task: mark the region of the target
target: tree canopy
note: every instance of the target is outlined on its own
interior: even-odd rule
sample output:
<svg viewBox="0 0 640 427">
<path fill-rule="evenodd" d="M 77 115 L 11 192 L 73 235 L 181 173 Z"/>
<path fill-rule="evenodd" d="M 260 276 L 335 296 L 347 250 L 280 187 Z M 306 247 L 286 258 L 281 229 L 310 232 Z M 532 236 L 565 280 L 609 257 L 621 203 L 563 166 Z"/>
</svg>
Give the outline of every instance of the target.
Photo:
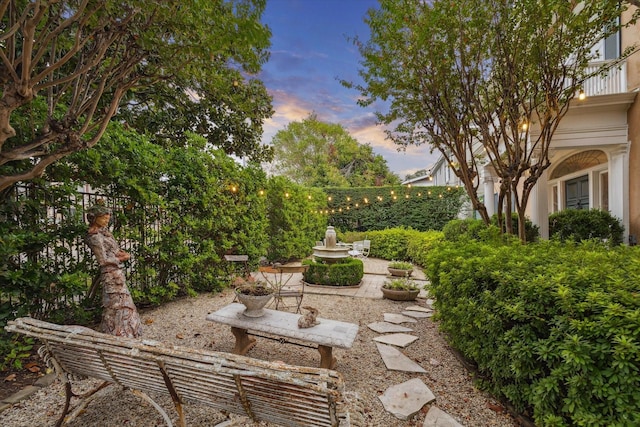
<svg viewBox="0 0 640 427">
<path fill-rule="evenodd" d="M 550 166 L 549 147 L 554 133 L 584 81 L 594 75 L 587 72 L 588 62 L 594 58 L 594 45 L 627 23 L 619 23 L 617 19 L 627 6 L 615 0 L 596 2 L 570 2 L 559 0 L 540 2 L 536 0 L 469 2 L 406 0 L 381 0 L 379 9 L 370 9 L 366 20 L 372 32 L 369 41 L 354 40 L 363 58 L 361 74 L 365 83 L 357 87 L 363 96 L 362 104 L 367 105 L 378 99 L 390 101 L 389 111 L 377 115 L 382 123 L 394 126 L 388 136 L 399 145 L 428 144 L 439 151 L 463 183 L 473 205 L 488 225 L 487 210 L 477 192 L 483 167 L 490 165 L 501 180 L 500 201 L 506 203 L 506 212 L 517 211 L 522 225 L 530 193 L 542 173 Z M 618 62 L 609 62 L 597 71 L 603 73 Z M 511 230 L 511 215 L 506 215 L 507 230 Z M 620 61 L 633 51 L 633 47 L 622 54 Z M 520 228 L 520 237 L 524 239 L 524 227 Z"/>
<path fill-rule="evenodd" d="M 399 178 L 389 170 L 385 159 L 380 155 L 374 154 L 372 147 L 367 144 L 361 144 L 346 131 L 341 125 L 322 122 L 318 120 L 316 115 L 312 114 L 300 122 L 292 122 L 283 130 L 278 131 L 271 141 L 275 151 L 274 167 L 277 173 L 286 177 L 299 184 L 311 187 L 358 187 L 388 185 L 399 184 Z"/>
<path fill-rule="evenodd" d="M 95 145 L 99 141 L 112 117 L 119 111 L 129 125 L 154 132 L 168 141 L 177 136 L 186 141 L 184 130 L 201 130 L 211 143 L 230 153 L 266 158 L 271 152 L 259 145 L 263 120 L 271 115 L 270 100 L 262 84 L 250 78 L 267 59 L 270 31 L 259 22 L 266 0 L 105 0 L 101 1 L 73 0 L 50 1 L 40 0 L 0 0 L 1 29 L 0 50 L 0 191 L 19 181 L 26 181 L 42 175 L 48 166 L 67 155 Z M 169 120 L 159 112 L 177 111 L 189 113 L 180 115 L 185 121 Z"/>
</svg>

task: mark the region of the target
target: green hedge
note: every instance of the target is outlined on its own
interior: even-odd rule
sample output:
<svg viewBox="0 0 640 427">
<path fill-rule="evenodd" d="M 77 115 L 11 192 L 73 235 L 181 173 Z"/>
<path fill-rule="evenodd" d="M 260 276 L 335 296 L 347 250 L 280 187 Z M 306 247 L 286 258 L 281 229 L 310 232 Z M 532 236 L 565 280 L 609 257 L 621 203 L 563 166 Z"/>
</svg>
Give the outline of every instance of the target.
<svg viewBox="0 0 640 427">
<path fill-rule="evenodd" d="M 268 226 L 264 237 L 268 240 L 268 247 L 266 253 L 267 259 L 272 262 L 284 262 L 294 259 L 301 259 L 310 255 L 319 234 L 323 235 L 326 229 L 326 216 L 317 213 L 319 207 L 327 197 L 321 190 L 304 188 L 283 177 L 276 177 L 269 178 L 267 188 L 266 197 Z"/>
<path fill-rule="evenodd" d="M 586 210 L 567 209 L 553 214 L 549 216 L 549 232 L 550 238 L 554 238 L 563 241 L 571 240 L 579 242 L 580 241 L 593 239 L 606 241 L 614 246 L 622 244 L 623 240 L 624 228 L 619 219 L 615 218 L 608 212 L 596 209 Z"/>
<path fill-rule="evenodd" d="M 444 225 L 458 215 L 463 204 L 467 199 L 466 194 L 462 188 L 447 187 L 426 187 L 389 186 L 385 187 L 351 188 L 323 188 L 328 197 L 325 212 L 328 216 L 328 223 L 344 231 L 368 231 L 407 227 L 422 231 L 429 230 L 441 230 Z"/>
<path fill-rule="evenodd" d="M 486 244 L 477 241 L 459 242 L 442 241 L 429 251 L 425 268 L 431 282 L 430 291 L 436 300 L 437 316 L 452 345 L 466 357 L 476 363 L 484 386 L 497 396 L 508 399 L 519 411 L 531 413 L 537 426 L 625 426 L 640 425 L 640 300 L 637 293 L 640 280 L 640 248 L 621 247 L 611 250 L 598 244 L 568 245 L 552 242 L 524 245 L 512 242 L 504 245 Z"/>
<path fill-rule="evenodd" d="M 363 262 L 355 258 L 348 258 L 339 260 L 334 263 L 326 263 L 313 260 L 305 260 L 304 263 L 309 266 L 308 270 L 304 273 L 303 277 L 306 282 L 319 285 L 342 286 L 354 286 L 360 283 L 364 274 Z"/>
</svg>

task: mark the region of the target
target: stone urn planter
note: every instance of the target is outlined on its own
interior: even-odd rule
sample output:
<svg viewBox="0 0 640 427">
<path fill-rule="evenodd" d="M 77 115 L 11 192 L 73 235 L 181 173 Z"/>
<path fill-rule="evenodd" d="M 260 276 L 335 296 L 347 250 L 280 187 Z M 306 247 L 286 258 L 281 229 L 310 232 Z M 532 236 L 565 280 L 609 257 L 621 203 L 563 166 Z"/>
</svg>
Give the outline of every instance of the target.
<svg viewBox="0 0 640 427">
<path fill-rule="evenodd" d="M 413 266 L 411 263 L 402 261 L 394 261 L 389 264 L 387 268 L 391 276 L 398 277 L 411 277 L 413 270 Z"/>
<path fill-rule="evenodd" d="M 381 289 L 384 298 L 396 301 L 412 301 L 416 299 L 420 292 L 420 288 L 415 283 L 410 280 L 405 278 L 395 279 L 384 283 Z"/>
<path fill-rule="evenodd" d="M 246 308 L 243 314 L 248 317 L 260 317 L 264 315 L 264 308 L 271 300 L 273 296 L 273 290 L 261 284 L 254 284 L 246 286 L 242 286 L 236 289 L 237 298 Z"/>
</svg>

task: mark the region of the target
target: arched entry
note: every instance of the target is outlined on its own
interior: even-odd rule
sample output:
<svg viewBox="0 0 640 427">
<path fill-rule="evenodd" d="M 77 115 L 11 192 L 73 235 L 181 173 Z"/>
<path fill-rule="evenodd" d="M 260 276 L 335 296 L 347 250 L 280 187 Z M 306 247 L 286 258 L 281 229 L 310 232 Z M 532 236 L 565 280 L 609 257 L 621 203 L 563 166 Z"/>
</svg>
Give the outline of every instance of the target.
<svg viewBox="0 0 640 427">
<path fill-rule="evenodd" d="M 601 150 L 587 150 L 572 155 L 565 159 L 554 168 L 549 178 L 550 190 L 550 202 L 551 212 L 556 212 L 565 209 L 583 209 L 596 208 L 608 210 L 608 159 L 606 153 Z"/>
</svg>

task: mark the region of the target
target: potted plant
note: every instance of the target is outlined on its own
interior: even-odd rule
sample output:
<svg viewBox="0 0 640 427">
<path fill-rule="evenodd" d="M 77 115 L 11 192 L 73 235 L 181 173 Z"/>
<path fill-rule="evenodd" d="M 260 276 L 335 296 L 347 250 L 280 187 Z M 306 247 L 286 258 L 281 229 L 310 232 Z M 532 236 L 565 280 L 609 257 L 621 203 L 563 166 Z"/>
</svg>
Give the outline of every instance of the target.
<svg viewBox="0 0 640 427">
<path fill-rule="evenodd" d="M 388 269 L 389 273 L 393 276 L 400 277 L 410 277 L 413 271 L 413 266 L 410 262 L 402 261 L 393 261 L 388 264 Z"/>
<path fill-rule="evenodd" d="M 243 313 L 245 316 L 252 317 L 260 317 L 264 315 L 264 307 L 270 302 L 275 290 L 264 281 L 256 280 L 253 277 L 249 276 L 246 278 L 237 278 L 234 280 L 235 290 L 238 301 L 245 305 L 246 309 Z"/>
<path fill-rule="evenodd" d="M 384 297 L 385 298 L 397 301 L 412 301 L 416 299 L 420 291 L 420 287 L 413 281 L 407 278 L 398 278 L 386 281 L 385 281 L 381 289 Z"/>
</svg>

